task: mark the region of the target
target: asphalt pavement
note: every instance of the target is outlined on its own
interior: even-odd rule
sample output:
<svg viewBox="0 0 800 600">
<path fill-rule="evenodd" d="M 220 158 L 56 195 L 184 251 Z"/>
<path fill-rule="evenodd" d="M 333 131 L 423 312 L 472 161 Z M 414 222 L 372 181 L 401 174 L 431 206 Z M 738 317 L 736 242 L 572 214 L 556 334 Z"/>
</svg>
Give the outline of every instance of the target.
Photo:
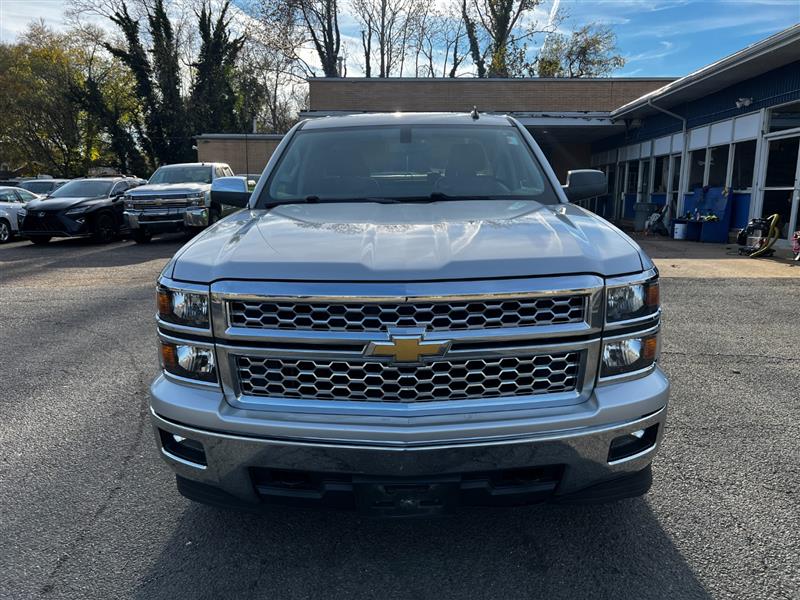
<svg viewBox="0 0 800 600">
<path fill-rule="evenodd" d="M 266 515 L 242 514 L 195 505 L 176 494 L 173 476 L 157 455 L 147 415 L 147 386 L 155 371 L 154 280 L 181 240 L 165 238 L 143 247 L 125 241 L 103 246 L 77 241 L 55 241 L 45 248 L 20 241 L 0 247 L 0 598 L 171 598 L 494 598 L 633 598 L 800 598 L 800 443 L 800 276 L 776 278 L 667 277 L 663 279 L 664 337 L 663 365 L 674 385 L 664 446 L 654 465 L 655 483 L 649 496 L 602 506 L 568 507 L 542 505 L 513 509 L 470 510 L 437 520 L 378 521 L 352 514 L 281 509 Z"/>
</svg>

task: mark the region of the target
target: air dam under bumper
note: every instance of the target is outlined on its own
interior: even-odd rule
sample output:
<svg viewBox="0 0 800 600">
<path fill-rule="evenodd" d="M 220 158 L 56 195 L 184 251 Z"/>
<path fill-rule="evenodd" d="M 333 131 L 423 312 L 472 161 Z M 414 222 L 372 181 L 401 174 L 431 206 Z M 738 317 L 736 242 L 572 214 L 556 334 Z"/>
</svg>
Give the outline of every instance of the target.
<svg viewBox="0 0 800 600">
<path fill-rule="evenodd" d="M 215 431 L 188 426 L 174 419 L 188 416 L 183 406 L 170 411 L 170 401 L 188 393 L 211 394 L 158 377 L 151 388 L 151 411 L 156 437 L 162 456 L 177 474 L 181 491 L 193 499 L 215 504 L 254 505 L 269 501 L 270 477 L 291 479 L 284 495 L 289 504 L 305 504 L 301 500 L 317 499 L 324 505 L 325 488 L 313 488 L 313 482 L 332 474 L 334 486 L 348 486 L 355 492 L 393 486 L 418 489 L 434 486 L 463 491 L 477 479 L 490 482 L 516 477 L 521 473 L 533 473 L 528 490 L 541 493 L 519 495 L 522 502 L 548 500 L 606 500 L 642 494 L 649 486 L 649 466 L 662 440 L 670 385 L 659 369 L 644 378 L 597 388 L 588 402 L 568 409 L 561 424 L 551 418 L 523 418 L 529 434 L 520 434 L 520 427 L 509 427 L 506 439 L 475 439 L 411 445 L 377 445 L 280 439 L 221 431 L 230 428 L 230 419 L 221 418 Z M 202 444 L 204 465 L 177 456 L 164 444 L 173 434 Z M 609 451 L 613 440 L 645 430 L 650 438 L 640 449 L 619 459 L 610 458 Z M 510 499 L 514 490 L 500 490 L 497 495 Z M 460 499 L 451 497 L 446 503 L 458 505 Z M 426 501 L 425 491 L 416 495 Z M 475 426 L 464 422 L 465 430 Z M 200 420 L 208 422 L 207 412 Z M 356 507 L 364 508 L 356 498 Z"/>
</svg>

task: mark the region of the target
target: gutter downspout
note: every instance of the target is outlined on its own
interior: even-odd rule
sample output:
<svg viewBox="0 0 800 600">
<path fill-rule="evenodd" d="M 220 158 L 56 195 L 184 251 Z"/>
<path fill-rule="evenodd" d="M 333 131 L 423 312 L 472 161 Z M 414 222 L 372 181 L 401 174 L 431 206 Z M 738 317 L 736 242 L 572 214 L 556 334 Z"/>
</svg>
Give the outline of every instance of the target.
<svg viewBox="0 0 800 600">
<path fill-rule="evenodd" d="M 681 172 L 679 178 L 678 190 L 672 190 L 677 195 L 676 210 L 676 214 L 682 214 L 683 204 L 683 195 L 680 190 L 684 190 L 684 174 L 686 173 L 688 149 L 687 126 L 687 119 L 675 113 L 654 104 L 651 96 L 647 101 L 647 105 L 654 109 L 682 122 L 683 146 L 681 156 Z M 670 207 L 665 216 L 667 224 L 672 217 L 671 213 L 671 202 Z M 670 158 L 672 153 L 670 148 Z"/>
</svg>

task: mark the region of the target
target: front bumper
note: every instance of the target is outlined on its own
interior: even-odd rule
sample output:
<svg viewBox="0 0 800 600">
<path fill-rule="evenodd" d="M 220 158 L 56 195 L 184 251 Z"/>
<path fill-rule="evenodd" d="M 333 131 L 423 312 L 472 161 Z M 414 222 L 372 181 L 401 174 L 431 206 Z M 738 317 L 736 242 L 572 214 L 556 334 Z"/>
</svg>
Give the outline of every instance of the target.
<svg viewBox="0 0 800 600">
<path fill-rule="evenodd" d="M 178 231 L 187 228 L 203 228 L 208 226 L 209 220 L 209 213 L 207 207 L 181 207 L 179 208 L 171 208 L 136 210 L 129 209 L 124 212 L 125 220 L 128 226 L 132 230 L 143 228 L 156 232 Z"/>
<path fill-rule="evenodd" d="M 268 434 L 276 431 L 274 423 L 259 423 L 261 417 L 252 411 L 231 408 L 219 392 L 190 388 L 159 376 L 151 388 L 152 419 L 162 456 L 178 475 L 181 489 L 186 493 L 187 482 L 195 482 L 203 489 L 215 489 L 235 503 L 254 505 L 275 499 L 264 482 L 271 472 L 303 473 L 309 481 L 333 480 L 336 489 L 349 485 L 353 492 L 383 488 L 388 480 L 394 485 L 461 490 L 479 474 L 489 473 L 485 479 L 491 482 L 497 473 L 533 469 L 542 474 L 539 480 L 527 482 L 544 493 L 521 496 L 528 499 L 568 499 L 593 486 L 646 472 L 662 440 L 670 385 L 659 369 L 640 379 L 596 388 L 590 400 L 578 406 L 564 407 L 560 418 L 551 410 L 529 411 L 523 416 L 505 415 L 493 424 L 473 423 L 467 414 L 456 437 L 452 425 L 438 429 L 433 424 L 417 425 L 407 418 L 404 430 L 424 429 L 426 442 L 392 445 L 370 445 L 318 440 L 319 431 L 312 432 L 316 439 L 304 438 L 300 430 L 291 438 L 279 438 Z M 618 460 L 608 460 L 612 440 L 643 430 L 655 431 L 652 443 L 638 452 Z M 179 457 L 163 444 L 173 434 L 203 444 L 205 465 Z M 277 494 L 295 505 L 311 499 L 324 503 L 328 488 L 300 488 L 295 495 L 289 490 Z M 200 400 L 194 422 L 202 422 L 204 427 L 189 426 L 193 416 L 185 401 L 191 396 Z M 199 407 L 205 400 L 218 406 L 216 419 Z M 194 493 L 189 496 L 202 500 L 203 493 Z M 257 434 L 260 425 L 264 435 Z"/>
<path fill-rule="evenodd" d="M 45 236 L 54 237 L 86 237 L 92 234 L 89 224 L 90 213 L 74 216 L 68 216 L 63 213 L 47 213 L 41 217 L 30 211 L 26 216 L 19 220 L 19 235 L 27 237 Z"/>
</svg>

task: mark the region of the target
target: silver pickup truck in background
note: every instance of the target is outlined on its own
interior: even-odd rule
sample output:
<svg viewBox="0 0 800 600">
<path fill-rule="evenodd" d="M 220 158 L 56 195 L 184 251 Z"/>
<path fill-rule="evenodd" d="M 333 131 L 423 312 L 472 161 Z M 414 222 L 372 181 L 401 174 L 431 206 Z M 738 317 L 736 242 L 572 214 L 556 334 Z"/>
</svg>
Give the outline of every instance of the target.
<svg viewBox="0 0 800 600">
<path fill-rule="evenodd" d="M 233 170 L 225 163 L 186 163 L 161 166 L 153 174 L 146 185 L 130 190 L 125 196 L 125 218 L 135 241 L 139 243 L 147 243 L 153 234 L 184 231 L 194 235 L 226 214 L 225 207 L 213 202 L 210 197 L 211 184 L 218 178 L 233 176 Z"/>
<path fill-rule="evenodd" d="M 658 365 L 660 318 L 658 273 L 649 257 L 627 235 L 594 214 L 568 201 L 606 194 L 605 175 L 595 170 L 572 171 L 562 188 L 530 133 L 512 118 L 471 114 L 395 114 L 336 117 L 301 122 L 282 140 L 252 195 L 234 189 L 229 178 L 212 187 L 212 198 L 248 207 L 214 225 L 183 247 L 163 269 L 157 288 L 161 370 L 151 387 L 151 414 L 160 453 L 177 475 L 178 488 L 187 498 L 215 505 L 261 507 L 274 503 L 355 508 L 379 516 L 423 515 L 449 511 L 461 505 L 506 505 L 545 501 L 571 503 L 607 501 L 644 494 L 651 485 L 651 464 L 664 432 L 670 385 Z"/>
</svg>

